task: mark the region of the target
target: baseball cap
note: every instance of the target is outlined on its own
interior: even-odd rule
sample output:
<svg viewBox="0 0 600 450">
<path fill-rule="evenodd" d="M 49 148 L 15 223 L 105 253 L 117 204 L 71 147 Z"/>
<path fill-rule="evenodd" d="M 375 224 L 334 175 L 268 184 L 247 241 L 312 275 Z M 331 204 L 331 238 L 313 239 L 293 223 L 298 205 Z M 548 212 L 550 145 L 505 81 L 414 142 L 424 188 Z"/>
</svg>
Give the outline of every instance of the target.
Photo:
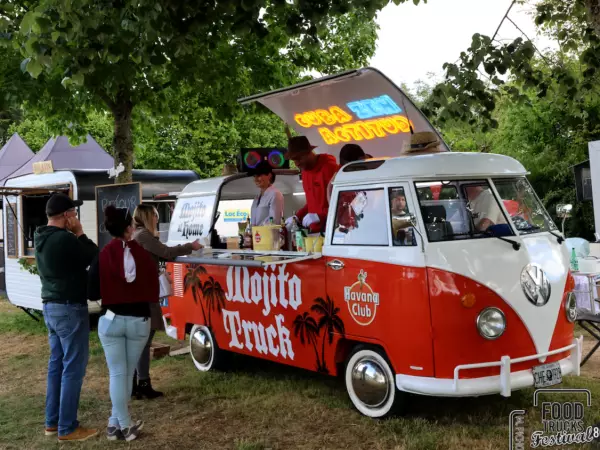
<svg viewBox="0 0 600 450">
<path fill-rule="evenodd" d="M 63 193 L 54 193 L 49 199 L 46 205 L 46 214 L 50 217 L 55 216 L 82 205 L 83 202 L 80 200 L 72 200 L 70 197 Z"/>
</svg>

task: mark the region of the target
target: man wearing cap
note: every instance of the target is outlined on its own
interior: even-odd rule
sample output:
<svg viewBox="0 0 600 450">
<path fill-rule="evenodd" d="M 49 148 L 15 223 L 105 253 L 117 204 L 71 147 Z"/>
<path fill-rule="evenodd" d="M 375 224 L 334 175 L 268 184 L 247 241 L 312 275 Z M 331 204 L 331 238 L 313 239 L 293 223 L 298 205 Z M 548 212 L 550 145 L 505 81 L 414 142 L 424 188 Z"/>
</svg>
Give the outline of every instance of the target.
<svg viewBox="0 0 600 450">
<path fill-rule="evenodd" d="M 84 441 L 96 435 L 97 431 L 80 427 L 77 418 L 78 407 L 81 389 L 88 361 L 89 341 L 89 320 L 87 302 L 87 268 L 98 253 L 98 246 L 83 234 L 82 226 L 77 217 L 76 209 L 82 202 L 73 200 L 63 193 L 52 195 L 46 205 L 48 224 L 37 229 L 34 236 L 36 263 L 42 285 L 41 294 L 44 318 L 49 333 L 50 355 L 48 367 L 46 405 L 45 435 L 58 435 L 59 441 Z"/>
<path fill-rule="evenodd" d="M 288 150 L 286 157 L 293 162 L 302 172 L 302 182 L 306 198 L 306 205 L 298 211 L 296 217 L 301 221 L 303 226 L 309 229 L 311 233 L 316 233 L 324 230 L 329 206 L 327 195 L 327 189 L 329 183 L 339 168 L 334 156 L 327 154 L 317 154 L 313 151 L 316 147 L 311 145 L 305 136 L 289 137 L 288 144 Z M 290 226 L 294 218 L 288 218 L 286 225 Z"/>
</svg>

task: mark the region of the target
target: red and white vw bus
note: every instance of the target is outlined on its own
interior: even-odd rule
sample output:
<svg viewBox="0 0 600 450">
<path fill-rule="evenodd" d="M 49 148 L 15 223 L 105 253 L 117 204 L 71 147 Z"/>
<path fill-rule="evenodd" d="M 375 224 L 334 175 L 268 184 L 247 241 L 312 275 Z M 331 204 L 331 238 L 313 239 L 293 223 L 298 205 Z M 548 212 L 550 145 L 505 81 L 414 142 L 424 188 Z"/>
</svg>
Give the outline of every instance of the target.
<svg viewBox="0 0 600 450">
<path fill-rule="evenodd" d="M 514 159 L 502 155 L 446 152 L 436 154 L 377 158 L 345 165 L 335 177 L 322 252 L 297 252 L 206 249 L 198 255 L 180 258 L 169 266 L 175 294 L 169 298 L 169 327 L 179 340 L 189 337 L 192 362 L 202 372 L 223 365 L 228 351 L 342 377 L 353 405 L 364 415 L 381 418 L 391 413 L 407 392 L 435 396 L 476 396 L 496 393 L 508 397 L 514 389 L 558 384 L 566 374 L 579 375 L 583 338 L 573 339 L 576 310 L 567 249 L 559 232 L 525 177 L 526 169 Z M 356 136 L 335 129 L 332 117 L 343 117 L 340 113 L 306 115 L 303 111 L 338 97 L 335 106 L 349 116 L 360 109 L 343 106 L 356 101 L 356 92 L 343 83 L 368 87 L 367 99 L 387 95 L 397 108 L 382 108 L 395 116 L 404 115 L 415 130 L 433 129 L 409 100 L 382 75 L 370 68 L 365 71 L 271 93 L 258 99 L 273 109 L 300 108 L 280 115 L 308 123 L 319 122 L 330 130 L 312 133 L 311 141 L 326 146 L 317 136 Z M 191 182 L 178 197 L 169 233 L 169 242 L 175 244 L 206 236 L 213 226 L 222 237 L 232 233 L 224 218 L 228 209 L 253 200 L 256 188 L 247 173 Z M 284 195 L 286 217 L 305 203 L 297 170 L 279 170 L 274 184 Z M 411 134 L 399 130 L 401 120 L 387 116 L 382 119 L 361 119 L 356 121 L 380 120 L 381 130 L 392 130 L 391 122 L 398 124 L 392 137 L 401 146 Z M 359 141 L 366 153 L 381 154 L 380 144 L 391 147 L 384 137 Z M 492 225 L 482 229 L 483 218 L 493 218 Z"/>
</svg>

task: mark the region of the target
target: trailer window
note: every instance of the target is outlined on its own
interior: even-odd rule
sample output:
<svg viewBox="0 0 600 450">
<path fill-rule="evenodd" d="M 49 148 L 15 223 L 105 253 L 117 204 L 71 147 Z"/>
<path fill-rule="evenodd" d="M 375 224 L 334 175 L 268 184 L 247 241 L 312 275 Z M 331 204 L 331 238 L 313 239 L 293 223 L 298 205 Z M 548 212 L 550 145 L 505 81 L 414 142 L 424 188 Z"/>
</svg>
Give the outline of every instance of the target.
<svg viewBox="0 0 600 450">
<path fill-rule="evenodd" d="M 23 196 L 21 197 L 22 205 L 22 231 L 24 234 L 24 255 L 29 256 L 35 256 L 34 243 L 34 235 L 35 231 L 38 227 L 46 225 L 48 221 L 45 210 L 46 204 L 50 196 L 49 194 L 47 195 Z"/>
<path fill-rule="evenodd" d="M 384 189 L 359 190 L 340 191 L 337 201 L 332 244 L 338 245 L 385 246 L 389 245 L 386 214 L 386 205 Z"/>
<path fill-rule="evenodd" d="M 415 232 L 412 226 L 408 225 L 405 219 L 411 212 L 409 209 L 404 189 L 405 188 L 399 187 L 389 189 L 389 194 L 391 218 L 392 240 L 394 246 L 417 246 Z"/>
<path fill-rule="evenodd" d="M 442 181 L 416 183 L 416 187 L 421 211 L 429 242 L 438 242 L 461 239 L 486 238 L 495 236 L 505 236 L 513 234 L 500 206 L 487 181 Z"/>
</svg>

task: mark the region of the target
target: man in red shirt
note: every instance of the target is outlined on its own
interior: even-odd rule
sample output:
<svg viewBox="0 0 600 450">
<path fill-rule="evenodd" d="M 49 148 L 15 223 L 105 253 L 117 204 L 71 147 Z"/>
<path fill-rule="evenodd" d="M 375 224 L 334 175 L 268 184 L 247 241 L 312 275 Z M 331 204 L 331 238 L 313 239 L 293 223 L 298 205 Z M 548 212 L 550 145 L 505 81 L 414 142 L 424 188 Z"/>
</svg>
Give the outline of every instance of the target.
<svg viewBox="0 0 600 450">
<path fill-rule="evenodd" d="M 289 137 L 286 158 L 292 161 L 302 172 L 302 183 L 306 198 L 306 205 L 299 210 L 296 215 L 304 227 L 309 229 L 311 233 L 316 233 L 324 230 L 328 213 L 329 203 L 327 197 L 327 190 L 329 183 L 339 168 L 334 156 L 327 154 L 315 154 L 314 148 L 305 136 Z M 285 224 L 291 224 L 293 219 L 289 218 Z"/>
</svg>

